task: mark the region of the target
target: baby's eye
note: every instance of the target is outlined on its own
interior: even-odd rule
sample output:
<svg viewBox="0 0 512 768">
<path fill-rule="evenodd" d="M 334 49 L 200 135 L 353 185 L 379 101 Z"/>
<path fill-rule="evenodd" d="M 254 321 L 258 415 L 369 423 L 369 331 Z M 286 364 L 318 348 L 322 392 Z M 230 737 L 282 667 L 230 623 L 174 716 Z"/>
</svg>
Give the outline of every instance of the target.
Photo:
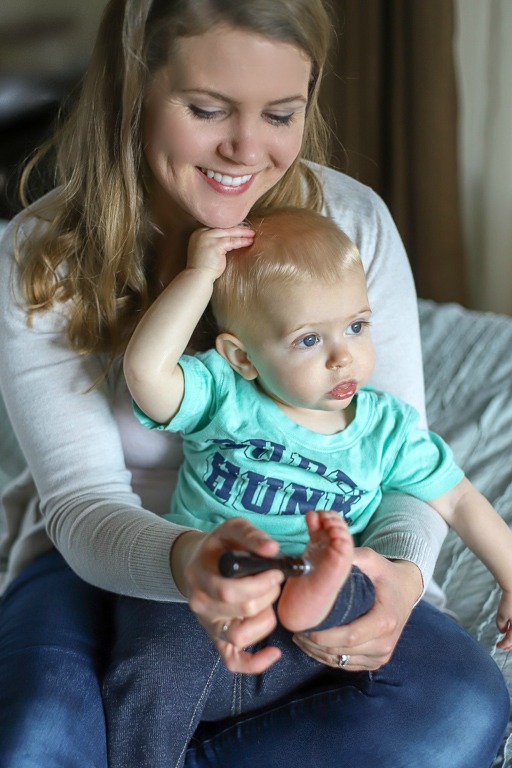
<svg viewBox="0 0 512 768">
<path fill-rule="evenodd" d="M 296 346 L 309 348 L 314 346 L 320 342 L 320 337 L 316 334 L 310 334 L 300 339 L 297 343 L 296 341 Z"/>
<path fill-rule="evenodd" d="M 369 326 L 369 323 L 366 321 L 355 321 L 348 326 L 346 333 L 350 335 L 358 335 L 362 333 L 365 328 Z"/>
</svg>

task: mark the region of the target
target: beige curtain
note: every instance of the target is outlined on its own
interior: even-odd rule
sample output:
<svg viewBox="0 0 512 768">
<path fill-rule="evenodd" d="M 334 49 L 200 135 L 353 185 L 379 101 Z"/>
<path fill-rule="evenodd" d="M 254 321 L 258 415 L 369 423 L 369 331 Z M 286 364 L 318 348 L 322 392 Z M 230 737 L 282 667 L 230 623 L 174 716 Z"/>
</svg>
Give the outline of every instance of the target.
<svg viewBox="0 0 512 768">
<path fill-rule="evenodd" d="M 455 49 L 456 69 L 460 100 L 459 139 L 460 174 L 465 245 L 467 257 L 471 307 L 512 314 L 512 24 L 512 3 L 508 0 L 456 0 L 456 26 Z"/>
<path fill-rule="evenodd" d="M 369 185 L 383 197 L 392 212 L 408 252 L 420 296 L 440 301 L 466 301 L 466 283 L 460 219 L 457 158 L 457 101 L 453 58 L 454 8 L 451 0 L 336 0 L 338 43 L 323 93 L 323 102 L 335 125 L 336 144 L 333 154 L 334 165 Z"/>
</svg>

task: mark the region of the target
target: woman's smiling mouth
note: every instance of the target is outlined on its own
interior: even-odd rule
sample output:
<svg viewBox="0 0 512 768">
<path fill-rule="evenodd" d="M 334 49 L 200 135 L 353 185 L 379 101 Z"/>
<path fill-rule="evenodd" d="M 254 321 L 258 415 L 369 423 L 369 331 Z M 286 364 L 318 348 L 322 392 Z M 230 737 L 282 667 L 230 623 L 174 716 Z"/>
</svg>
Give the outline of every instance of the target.
<svg viewBox="0 0 512 768">
<path fill-rule="evenodd" d="M 225 187 L 239 188 L 240 187 L 248 184 L 253 178 L 253 174 L 247 174 L 239 176 L 233 176 L 209 169 L 201 167 L 200 169 L 201 173 L 207 177 L 210 181 L 213 181 Z"/>
</svg>

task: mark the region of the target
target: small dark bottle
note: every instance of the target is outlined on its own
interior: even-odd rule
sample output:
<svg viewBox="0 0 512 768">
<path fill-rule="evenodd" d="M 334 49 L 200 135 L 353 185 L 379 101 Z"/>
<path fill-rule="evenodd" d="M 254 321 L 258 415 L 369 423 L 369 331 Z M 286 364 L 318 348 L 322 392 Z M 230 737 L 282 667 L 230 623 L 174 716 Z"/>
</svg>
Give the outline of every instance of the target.
<svg viewBox="0 0 512 768">
<path fill-rule="evenodd" d="M 219 557 L 219 570 L 222 576 L 228 578 L 238 578 L 256 574 L 267 570 L 276 569 L 281 570 L 286 577 L 304 575 L 310 573 L 313 568 L 312 563 L 305 558 L 282 555 L 271 557 L 264 557 L 245 551 L 226 551 Z"/>
</svg>

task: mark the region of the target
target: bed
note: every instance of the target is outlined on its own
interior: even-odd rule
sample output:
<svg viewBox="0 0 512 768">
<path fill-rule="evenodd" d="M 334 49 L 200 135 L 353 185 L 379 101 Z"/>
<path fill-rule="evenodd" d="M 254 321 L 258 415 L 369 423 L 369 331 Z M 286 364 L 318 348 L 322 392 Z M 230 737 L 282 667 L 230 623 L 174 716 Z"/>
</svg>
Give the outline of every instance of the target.
<svg viewBox="0 0 512 768">
<path fill-rule="evenodd" d="M 419 306 L 423 345 L 428 414 L 431 428 L 441 434 L 451 445 L 457 459 L 473 482 L 490 500 L 505 519 L 512 525 L 512 318 L 466 310 L 455 304 L 440 305 L 420 299 Z M 496 649 L 497 631 L 495 624 L 495 611 L 500 593 L 491 575 L 451 531 L 441 551 L 434 576 L 446 595 L 445 609 L 457 615 L 459 621 L 491 654 L 502 671 L 512 692 L 512 661 L 508 654 Z M 7 417 L 0 400 L 0 487 L 20 470 L 23 461 L 14 437 L 8 427 Z M 512 721 L 493 768 L 512 768 Z"/>
<path fill-rule="evenodd" d="M 492 503 L 506 521 L 512 523 L 512 317 L 470 311 L 454 304 L 441 305 L 426 301 L 419 301 L 429 424 L 450 443 L 458 461 L 474 484 Z M 446 594 L 446 608 L 455 613 L 463 626 L 487 648 L 502 671 L 512 692 L 512 657 L 494 646 L 498 638 L 495 615 L 500 590 L 486 569 L 453 532 L 449 532 L 437 563 L 435 578 Z M 493 768 L 512 768 L 512 721 L 508 731 Z"/>
</svg>

